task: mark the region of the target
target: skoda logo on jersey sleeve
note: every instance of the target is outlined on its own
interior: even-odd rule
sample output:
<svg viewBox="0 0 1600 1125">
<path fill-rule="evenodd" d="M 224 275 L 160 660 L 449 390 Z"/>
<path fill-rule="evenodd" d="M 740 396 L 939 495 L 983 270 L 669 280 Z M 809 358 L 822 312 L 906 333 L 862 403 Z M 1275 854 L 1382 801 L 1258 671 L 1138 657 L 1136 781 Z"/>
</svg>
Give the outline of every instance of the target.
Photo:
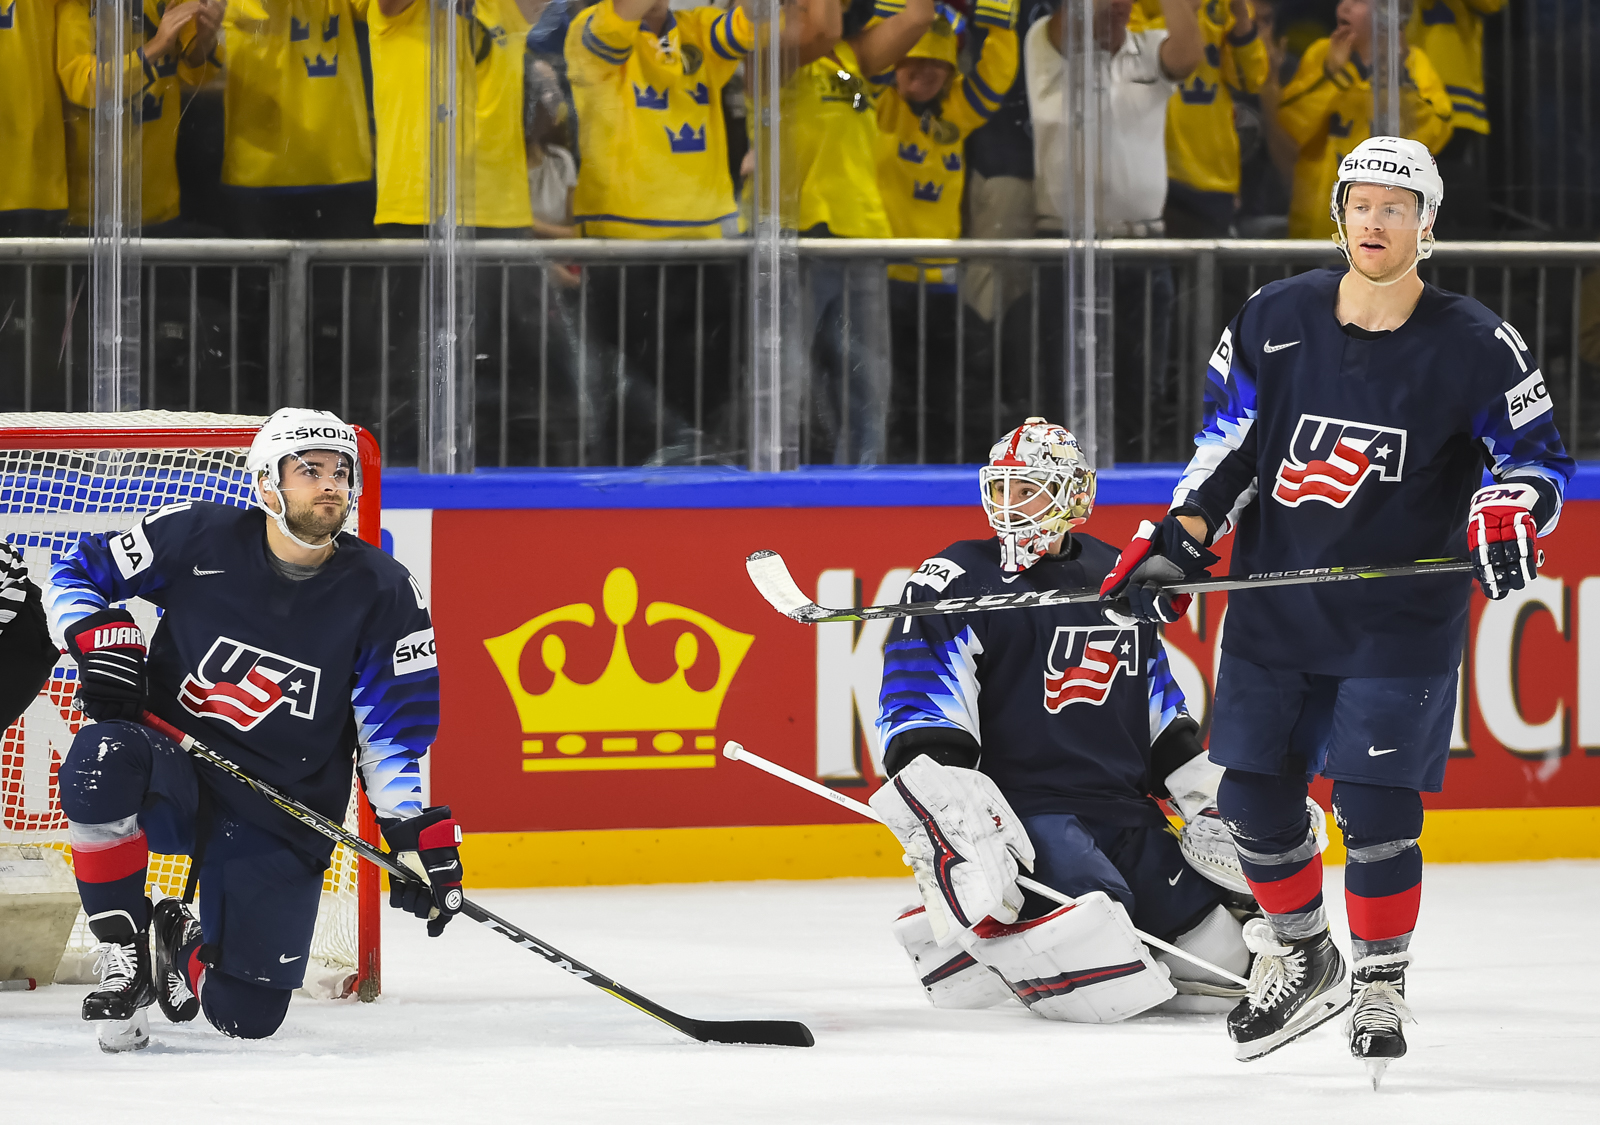
<svg viewBox="0 0 1600 1125">
<path fill-rule="evenodd" d="M 185 677 L 179 691 L 179 703 L 193 715 L 219 719 L 243 731 L 249 731 L 280 707 L 296 717 L 313 720 L 321 674 L 320 669 L 220 635 L 194 672 Z"/>
<path fill-rule="evenodd" d="M 1139 630 L 1132 626 L 1057 627 L 1048 653 L 1045 672 L 1044 705 L 1047 712 L 1057 713 L 1070 704 L 1083 703 L 1096 706 L 1105 703 L 1120 672 L 1137 675 L 1139 652 Z"/>
<path fill-rule="evenodd" d="M 1296 426 L 1289 455 L 1281 462 L 1272 491 L 1275 500 L 1292 508 L 1313 500 L 1343 509 L 1371 476 L 1383 481 L 1400 481 L 1405 457 L 1407 430 L 1310 414 L 1303 414 Z"/>
</svg>

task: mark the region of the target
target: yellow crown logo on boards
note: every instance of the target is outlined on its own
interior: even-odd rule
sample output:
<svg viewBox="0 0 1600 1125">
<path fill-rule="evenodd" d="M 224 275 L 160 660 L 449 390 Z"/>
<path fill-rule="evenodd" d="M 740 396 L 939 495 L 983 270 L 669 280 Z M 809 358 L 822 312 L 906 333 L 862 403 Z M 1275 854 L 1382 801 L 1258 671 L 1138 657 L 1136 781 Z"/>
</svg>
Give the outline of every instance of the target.
<svg viewBox="0 0 1600 1125">
<path fill-rule="evenodd" d="M 754 638 L 736 631 L 695 610 L 667 602 L 650 602 L 643 611 L 647 626 L 676 620 L 696 626 L 710 638 L 718 655 L 718 677 L 711 689 L 699 692 L 687 683 L 687 672 L 700 658 L 700 638 L 686 628 L 674 643 L 675 672 L 662 682 L 645 681 L 632 666 L 623 628 L 634 620 L 638 609 L 638 584 L 630 570 L 618 566 L 607 575 L 602 589 L 602 607 L 615 632 L 610 657 L 600 677 L 591 683 L 577 683 L 566 675 L 566 643 L 554 632 L 543 636 L 539 657 L 554 679 L 542 694 L 527 691 L 519 671 L 523 653 L 532 638 L 551 625 L 568 622 L 594 628 L 597 619 L 593 605 L 573 603 L 536 616 L 510 632 L 483 642 L 506 684 L 517 711 L 523 733 L 534 737 L 523 740 L 524 772 L 632 769 L 709 768 L 715 765 L 716 753 L 680 754 L 689 732 L 695 750 L 715 751 L 715 727 L 725 695 Z"/>
</svg>

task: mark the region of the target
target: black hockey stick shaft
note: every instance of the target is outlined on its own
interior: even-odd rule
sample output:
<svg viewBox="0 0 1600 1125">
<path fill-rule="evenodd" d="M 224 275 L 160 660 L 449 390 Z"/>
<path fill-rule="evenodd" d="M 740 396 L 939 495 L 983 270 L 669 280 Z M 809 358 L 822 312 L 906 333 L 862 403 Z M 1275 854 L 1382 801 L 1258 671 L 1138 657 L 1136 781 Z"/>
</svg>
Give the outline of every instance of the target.
<svg viewBox="0 0 1600 1125">
<path fill-rule="evenodd" d="M 1062 590 L 1030 590 L 920 602 L 835 609 L 819 606 L 806 597 L 794 581 L 780 554 L 764 549 L 750 554 L 745 565 L 754 585 L 776 609 L 800 623 L 813 624 L 951 614 L 1097 602 L 1101 600 L 1098 589 Z M 1180 583 L 1165 587 L 1169 592 L 1195 594 L 1368 579 L 1455 574 L 1473 570 L 1469 559 L 1455 558 L 1366 567 L 1331 567 L 1231 576 Z"/>
<path fill-rule="evenodd" d="M 682 1033 L 701 1042 L 810 1047 L 815 1042 L 807 1026 L 795 1021 L 771 1020 L 722 1021 L 693 1019 L 671 1011 L 551 946 L 511 922 L 496 915 L 466 898 L 459 912 L 533 952 L 570 975 L 579 978 Z M 290 816 L 337 843 L 341 843 L 394 878 L 420 884 L 418 876 L 377 847 L 300 802 L 256 778 L 229 759 L 148 711 L 144 713 L 142 722 L 170 738 L 191 755 L 214 766 L 254 790 Z"/>
</svg>

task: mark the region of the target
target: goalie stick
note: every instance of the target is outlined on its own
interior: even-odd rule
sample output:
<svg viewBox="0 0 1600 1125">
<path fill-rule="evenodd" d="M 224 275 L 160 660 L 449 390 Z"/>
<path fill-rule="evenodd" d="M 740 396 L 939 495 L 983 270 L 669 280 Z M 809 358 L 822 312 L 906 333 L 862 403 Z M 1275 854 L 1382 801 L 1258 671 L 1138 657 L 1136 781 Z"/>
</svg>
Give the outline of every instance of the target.
<svg viewBox="0 0 1600 1125">
<path fill-rule="evenodd" d="M 579 978 L 695 1040 L 715 1043 L 810 1047 L 815 1042 L 806 1025 L 792 1020 L 700 1020 L 677 1014 L 576 960 L 466 898 L 459 912 L 533 952 L 565 972 Z M 418 883 L 416 875 L 373 845 L 300 802 L 250 775 L 235 763 L 150 712 L 143 713 L 142 722 L 170 738 L 189 754 L 218 768 L 257 792 L 290 816 L 337 843 L 343 844 L 396 879 Z"/>
<path fill-rule="evenodd" d="M 760 549 L 747 557 L 746 566 L 752 583 L 771 605 L 786 616 L 805 624 L 869 620 L 1098 602 L 1101 598 L 1098 590 L 1019 590 L 1008 593 L 943 599 L 936 601 L 836 609 L 819 606 L 802 592 L 779 553 Z M 1410 576 L 1439 575 L 1470 572 L 1474 567 L 1469 559 L 1441 559 L 1375 567 L 1333 567 L 1226 577 L 1174 584 L 1163 588 L 1169 592 L 1196 594 L 1277 586 Z"/>
<path fill-rule="evenodd" d="M 750 752 L 737 742 L 729 741 L 724 746 L 723 755 L 731 760 L 746 762 L 771 775 L 829 800 L 842 807 L 881 824 L 883 820 L 871 806 L 843 795 L 820 783 L 778 765 Z M 1249 988 L 1249 981 L 1180 948 L 1135 928 L 1134 933 L 1146 944 L 1156 947 L 1245 988 Z M 1018 874 L 1017 885 L 1062 905 L 1077 905 L 1076 900 L 1028 877 Z"/>
</svg>

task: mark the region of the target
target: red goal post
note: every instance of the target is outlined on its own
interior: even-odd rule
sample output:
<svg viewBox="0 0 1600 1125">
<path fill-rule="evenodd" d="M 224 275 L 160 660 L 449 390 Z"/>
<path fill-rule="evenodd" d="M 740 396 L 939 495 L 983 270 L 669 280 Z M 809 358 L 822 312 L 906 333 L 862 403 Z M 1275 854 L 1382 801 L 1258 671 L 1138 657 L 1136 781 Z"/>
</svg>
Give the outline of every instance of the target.
<svg viewBox="0 0 1600 1125">
<path fill-rule="evenodd" d="M 84 533 L 124 530 L 154 508 L 187 500 L 210 500 L 247 506 L 251 495 L 243 460 L 263 417 L 186 412 L 134 411 L 122 413 L 0 413 L 0 534 L 22 553 L 32 579 L 43 589 L 51 566 Z M 57 848 L 70 860 L 66 820 L 60 809 L 57 775 L 60 763 L 83 717 L 71 707 L 76 670 L 64 656 L 40 695 L 17 722 L 0 736 L 0 844 Z M 326 874 L 305 988 L 314 995 L 377 998 L 381 985 L 379 873 L 340 845 Z M 356 512 L 345 528 L 376 546 L 381 540 L 381 466 L 376 438 L 357 426 L 363 490 Z M 90 980 L 94 942 L 80 913 L 57 974 L 57 980 Z M 149 890 L 153 898 L 181 895 L 189 857 L 151 855 Z M 376 820 L 358 784 L 353 784 L 346 825 L 376 844 L 379 838 Z M 137 599 L 128 608 L 149 632 L 156 622 L 154 607 Z"/>
</svg>

